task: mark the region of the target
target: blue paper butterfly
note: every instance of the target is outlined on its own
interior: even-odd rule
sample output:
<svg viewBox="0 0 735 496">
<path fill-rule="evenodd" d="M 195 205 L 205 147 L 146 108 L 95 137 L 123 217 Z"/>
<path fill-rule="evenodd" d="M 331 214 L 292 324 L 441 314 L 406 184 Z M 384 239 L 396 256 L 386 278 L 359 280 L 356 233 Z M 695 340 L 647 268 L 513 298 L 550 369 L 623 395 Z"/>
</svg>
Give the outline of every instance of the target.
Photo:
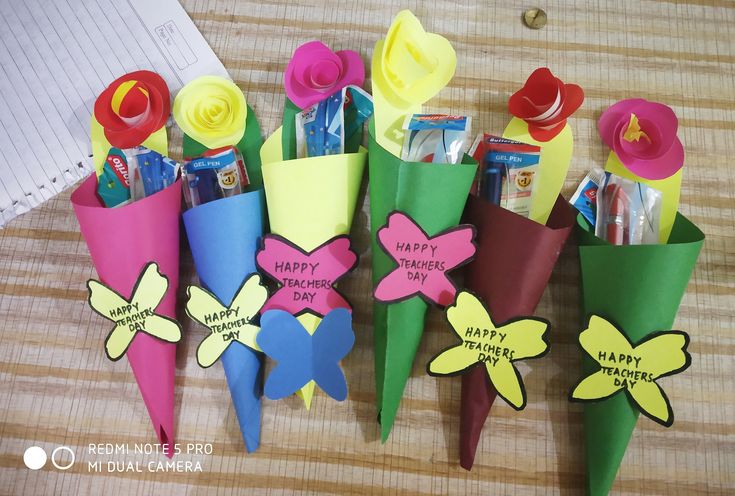
<svg viewBox="0 0 735 496">
<path fill-rule="evenodd" d="M 301 323 L 289 313 L 281 310 L 268 310 L 262 316 L 260 322 L 261 328 L 256 339 L 258 345 L 265 354 L 278 362 L 267 378 L 264 390 L 265 395 L 269 398 L 275 400 L 286 397 L 296 392 L 312 380 L 331 397 L 338 401 L 343 401 L 347 395 L 347 384 L 339 363 L 349 352 L 353 346 L 355 338 L 351 323 L 351 312 L 343 307 L 328 312 L 311 336 Z"/>
</svg>

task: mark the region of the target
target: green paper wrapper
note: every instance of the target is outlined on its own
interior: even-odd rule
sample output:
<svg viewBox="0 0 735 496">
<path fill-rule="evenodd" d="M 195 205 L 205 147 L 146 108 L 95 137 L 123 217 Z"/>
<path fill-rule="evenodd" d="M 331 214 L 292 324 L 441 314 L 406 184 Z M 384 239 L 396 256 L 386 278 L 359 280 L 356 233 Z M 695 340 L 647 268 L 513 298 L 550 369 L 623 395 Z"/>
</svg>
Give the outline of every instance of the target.
<svg viewBox="0 0 735 496">
<path fill-rule="evenodd" d="M 582 285 L 582 305 L 585 316 L 594 313 L 616 323 L 635 344 L 652 332 L 671 329 L 704 240 L 704 235 L 694 224 L 681 214 L 677 214 L 668 243 L 656 245 L 614 246 L 596 237 L 593 230 L 582 216 L 578 216 L 579 232 L 579 250 Z M 591 495 L 607 495 L 613 483 L 639 415 L 639 411 L 625 394 L 617 394 L 602 401 L 584 404 L 584 423 L 587 470 L 587 492 Z M 585 354 L 583 365 L 585 376 L 599 369 L 593 360 Z"/>
<path fill-rule="evenodd" d="M 404 162 L 377 144 L 374 138 L 374 122 L 370 121 L 369 149 L 370 205 L 371 222 L 373 286 L 388 273 L 395 268 L 395 264 L 377 244 L 376 231 L 384 225 L 390 212 L 398 210 L 412 217 L 430 237 L 459 223 L 477 167 L 477 162 L 465 154 L 462 164 L 441 164 Z M 390 433 L 424 328 L 424 319 L 427 305 L 419 296 L 394 304 L 374 303 L 374 332 L 375 368 L 378 414 L 381 427 L 381 440 L 385 442 Z"/>
<path fill-rule="evenodd" d="M 247 171 L 250 183 L 246 191 L 251 191 L 262 188 L 263 183 L 261 169 L 260 148 L 263 142 L 260 132 L 260 127 L 255 114 L 252 108 L 248 105 L 248 111 L 245 132 L 239 143 L 235 145 L 242 155 Z M 197 157 L 209 150 L 207 147 L 185 134 L 183 140 L 183 157 Z"/>
</svg>

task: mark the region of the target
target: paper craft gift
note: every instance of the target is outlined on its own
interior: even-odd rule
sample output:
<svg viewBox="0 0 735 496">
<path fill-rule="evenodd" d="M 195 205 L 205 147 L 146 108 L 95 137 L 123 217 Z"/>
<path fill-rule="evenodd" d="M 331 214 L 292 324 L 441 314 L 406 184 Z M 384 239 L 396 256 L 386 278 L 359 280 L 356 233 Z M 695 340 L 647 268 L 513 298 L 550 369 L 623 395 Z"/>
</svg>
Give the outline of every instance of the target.
<svg viewBox="0 0 735 496">
<path fill-rule="evenodd" d="M 657 377 L 675 373 L 688 366 L 687 339 L 680 331 L 670 331 L 706 236 L 690 220 L 677 212 L 678 208 L 684 153 L 676 134 L 678 123 L 675 113 L 665 105 L 640 99 L 619 101 L 604 112 L 598 124 L 601 137 L 612 148 L 606 166 L 607 171 L 643 183 L 663 193 L 658 244 L 615 246 L 595 236 L 594 229 L 581 215 L 577 216 L 583 313 L 592 325 L 592 319 L 604 319 L 626 337 L 623 348 L 634 348 L 639 359 L 644 357 L 641 347 L 655 348 L 662 335 L 677 345 L 654 349 L 656 369 L 679 360 L 677 371 L 671 367 L 658 370 Z M 593 379 L 585 394 L 580 393 L 581 381 L 571 393 L 571 401 L 584 401 L 584 421 L 588 495 L 605 495 L 610 491 L 640 412 L 666 426 L 673 423 L 673 413 L 661 386 L 655 383 L 641 395 L 637 387 L 623 386 L 610 390 Z M 592 357 L 588 351 L 583 358 L 584 382 L 600 370 L 599 357 Z M 589 329 L 579 337 L 586 351 L 590 342 L 582 339 Z M 649 402 L 657 403 L 660 411 L 650 411 Z"/>
<path fill-rule="evenodd" d="M 557 259 L 573 227 L 575 217 L 569 204 L 562 198 L 558 197 L 547 222 L 543 224 L 530 220 L 473 195 L 468 200 L 464 221 L 476 225 L 478 250 L 474 261 L 465 268 L 465 286 L 479 296 L 487 305 L 494 322 L 500 323 L 516 317 L 533 314 L 547 285 Z M 486 373 L 482 365 L 472 368 L 462 375 L 460 423 L 460 465 L 469 471 L 472 467 L 479 439 L 483 427 L 497 394 Z"/>
<path fill-rule="evenodd" d="M 493 204 L 483 198 L 473 195 L 468 202 L 465 220 L 478 228 L 478 253 L 474 262 L 467 267 L 465 285 L 486 303 L 495 322 L 532 314 L 539 302 L 560 252 L 572 229 L 575 217 L 572 208 L 559 196 L 571 159 L 573 144 L 572 130 L 567 120 L 582 103 L 584 96 L 579 86 L 562 82 L 547 68 L 539 68 L 532 73 L 522 88 L 509 98 L 509 112 L 514 115 L 502 137 L 541 147 L 538 170 L 534 178 L 529 218 L 523 217 Z M 460 465 L 466 469 L 471 470 L 482 429 L 497 394 L 483 368 L 475 366 L 462 376 L 460 427 Z"/>
<path fill-rule="evenodd" d="M 231 81 L 213 77 L 204 77 L 189 83 L 177 96 L 174 106 L 174 115 L 185 130 L 182 153 L 186 157 L 199 157 L 212 147 L 235 146 L 242 155 L 250 182 L 246 192 L 199 205 L 184 212 L 183 220 L 200 284 L 214 295 L 224 307 L 228 307 L 248 276 L 256 272 L 255 253 L 264 231 L 265 215 L 265 201 L 262 186 L 261 166 L 259 152 L 262 142 L 259 125 L 254 112 L 246 103 L 241 91 Z M 251 453 L 258 448 L 260 439 L 262 376 L 262 354 L 233 339 L 220 356 L 246 450 Z M 222 124 L 210 122 L 208 126 L 197 125 L 197 121 L 187 116 L 204 115 L 208 112 L 215 116 L 218 102 L 208 100 L 217 96 L 230 103 L 220 117 Z"/>
<path fill-rule="evenodd" d="M 395 263 L 378 244 L 377 230 L 385 225 L 391 212 L 398 211 L 407 214 L 430 236 L 457 225 L 460 220 L 470 188 L 476 172 L 477 163 L 466 154 L 461 164 L 443 164 L 406 162 L 391 154 L 377 143 L 373 134 L 374 130 L 371 122 L 369 142 L 370 204 L 372 247 L 372 273 L 374 286 L 396 267 Z M 418 295 L 398 303 L 381 303 L 376 300 L 373 309 L 377 398 L 382 440 L 386 440 L 391 430 L 424 328 L 424 317 L 429 304 Z"/>
<path fill-rule="evenodd" d="M 100 311 L 101 307 L 114 305 L 114 299 L 118 302 L 151 296 L 151 311 L 168 318 L 174 319 L 179 265 L 179 218 L 181 207 L 181 184 L 180 180 L 157 193 L 124 206 L 106 208 L 97 193 L 98 179 L 92 174 L 71 194 L 71 203 L 102 285 L 90 280 L 90 307 L 112 321 L 111 314 Z M 166 155 L 168 142 L 165 124 L 170 111 L 170 95 L 165 82 L 158 74 L 148 71 L 136 71 L 122 76 L 111 83 L 96 100 L 90 128 L 90 136 L 97 175 L 101 174 L 105 160 L 112 147 L 130 148 L 142 145 Z M 131 366 L 158 438 L 167 456 L 173 456 L 174 422 L 175 344 L 155 336 L 155 329 L 143 329 L 143 333 L 136 330 L 114 346 L 113 339 L 114 331 L 108 335 L 105 346 L 109 358 L 116 360 L 126 355 Z M 113 356 L 110 352 L 114 347 L 118 347 Z M 149 281 L 154 290 L 148 291 Z"/>
<path fill-rule="evenodd" d="M 581 275 L 582 303 L 584 315 L 600 315 L 619 326 L 631 343 L 638 343 L 652 333 L 671 329 L 704 240 L 704 234 L 683 215 L 677 214 L 667 244 L 645 245 L 613 246 L 595 236 L 586 220 L 579 216 L 579 248 Z M 611 488 L 639 415 L 639 410 L 626 394 L 616 394 L 600 401 L 584 404 L 584 423 L 588 493 L 592 495 L 607 495 Z M 583 368 L 585 376 L 599 369 L 594 360 L 585 354 Z"/>
<path fill-rule="evenodd" d="M 164 297 L 156 309 L 156 313 L 175 319 L 176 296 L 179 276 L 179 218 L 181 207 L 181 180 L 155 194 L 118 208 L 106 208 L 97 195 L 97 178 L 92 174 L 71 194 L 71 202 L 99 278 L 106 285 L 125 298 L 129 298 L 144 268 L 153 261 L 169 282 Z M 143 332 L 137 332 L 125 353 L 132 369 L 158 438 L 168 456 L 173 456 L 174 432 L 174 394 L 176 345 Z"/>
<path fill-rule="evenodd" d="M 302 110 L 289 98 L 285 104 L 283 126 L 267 139 L 261 150 L 262 170 L 271 232 L 308 255 L 337 236 L 347 236 L 350 232 L 367 159 L 367 151 L 360 147 L 362 132 L 357 132 L 345 144 L 345 153 L 296 159 L 295 115 Z M 358 55 L 353 52 L 346 56 L 343 52 L 337 52 L 340 56 L 342 71 L 331 75 L 343 74 L 323 91 L 300 89 L 300 94 L 310 95 L 310 102 L 319 100 L 352 83 L 361 83 L 364 76 L 364 70 L 354 68 L 362 63 Z M 307 309 L 297 315 L 298 321 L 310 334 L 314 334 L 327 311 L 343 307 L 344 302 L 317 312 Z M 288 67 L 298 62 L 304 48 L 318 51 L 315 57 L 331 67 L 335 55 L 319 42 L 311 42 L 297 49 Z M 309 381 L 300 391 L 306 406 L 310 407 L 315 381 Z M 291 97 L 293 93 L 289 77 L 294 72 L 287 69 L 285 79 L 287 94 Z M 322 68 L 323 63 L 305 57 L 307 61 L 318 68 Z"/>
</svg>

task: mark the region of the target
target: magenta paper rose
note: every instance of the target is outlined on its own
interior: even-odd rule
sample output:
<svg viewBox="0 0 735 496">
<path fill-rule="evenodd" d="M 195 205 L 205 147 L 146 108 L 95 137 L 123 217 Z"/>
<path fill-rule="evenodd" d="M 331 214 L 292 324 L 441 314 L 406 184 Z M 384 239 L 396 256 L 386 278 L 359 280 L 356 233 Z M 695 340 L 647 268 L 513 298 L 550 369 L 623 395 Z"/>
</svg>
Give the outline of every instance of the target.
<svg viewBox="0 0 735 496">
<path fill-rule="evenodd" d="M 641 99 L 627 99 L 614 104 L 603 113 L 598 123 L 598 129 L 603 140 L 615 153 L 623 165 L 633 173 L 645 179 L 654 180 L 664 179 L 676 173 L 684 165 L 684 149 L 677 136 L 678 120 L 672 109 L 666 105 Z"/>
<path fill-rule="evenodd" d="M 284 83 L 287 96 L 299 108 L 304 109 L 349 85 L 363 86 L 365 75 L 364 65 L 358 53 L 350 50 L 345 50 L 334 52 L 320 41 L 312 41 L 299 46 L 294 52 L 284 74 Z"/>
</svg>

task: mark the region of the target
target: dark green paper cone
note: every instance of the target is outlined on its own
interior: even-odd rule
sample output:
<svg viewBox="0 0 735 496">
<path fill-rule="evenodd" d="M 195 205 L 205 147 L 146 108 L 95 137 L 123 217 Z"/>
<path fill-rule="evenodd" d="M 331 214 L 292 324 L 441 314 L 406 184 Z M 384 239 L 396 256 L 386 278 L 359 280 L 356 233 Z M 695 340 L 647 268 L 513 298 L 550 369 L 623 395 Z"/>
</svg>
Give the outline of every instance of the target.
<svg viewBox="0 0 735 496">
<path fill-rule="evenodd" d="M 395 268 L 395 264 L 383 251 L 377 243 L 376 231 L 384 225 L 390 212 L 400 210 L 413 218 L 428 234 L 432 236 L 459 223 L 478 164 L 466 154 L 461 165 L 404 162 L 378 145 L 374 138 L 374 128 L 371 120 L 369 144 L 370 209 L 371 219 L 373 285 Z M 390 304 L 374 303 L 374 327 L 375 367 L 378 415 L 381 426 L 381 440 L 385 442 L 391 430 L 424 328 L 424 319 L 427 305 L 419 296 L 398 303 Z"/>
<path fill-rule="evenodd" d="M 578 222 L 580 228 L 579 245 L 583 309 L 585 316 L 594 313 L 612 321 L 622 328 L 633 343 L 637 343 L 651 332 L 671 329 L 704 240 L 704 234 L 683 215 L 678 213 L 667 245 L 614 246 L 594 236 L 588 223 L 579 215 Z M 596 403 L 584 403 L 584 423 L 587 470 L 587 491 L 591 496 L 607 495 L 611 489 L 640 412 L 624 394 L 618 394 Z M 583 365 L 585 376 L 597 370 L 596 364 L 585 354 Z"/>
</svg>

